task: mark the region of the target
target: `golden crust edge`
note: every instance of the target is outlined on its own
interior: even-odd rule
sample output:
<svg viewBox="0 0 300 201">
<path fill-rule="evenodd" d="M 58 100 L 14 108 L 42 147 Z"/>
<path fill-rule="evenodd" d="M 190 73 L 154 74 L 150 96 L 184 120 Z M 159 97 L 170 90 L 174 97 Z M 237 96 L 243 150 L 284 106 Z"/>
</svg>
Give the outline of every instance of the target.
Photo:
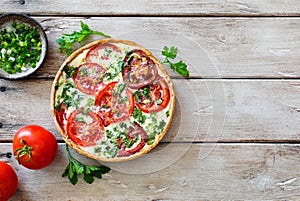
<svg viewBox="0 0 300 201">
<path fill-rule="evenodd" d="M 176 99 L 174 86 L 172 81 L 164 66 L 155 58 L 151 52 L 142 46 L 135 42 L 127 40 L 110 38 L 106 39 L 103 39 L 95 41 L 84 46 L 73 52 L 64 62 L 60 67 L 56 75 L 52 84 L 51 91 L 51 95 L 50 106 L 51 114 L 54 120 L 54 122 L 58 131 L 66 143 L 80 154 L 93 159 L 105 162 L 119 162 L 128 161 L 133 159 L 138 158 L 144 155 L 150 151 L 155 147 L 156 147 L 161 140 L 166 134 L 172 122 L 175 109 L 175 103 Z M 155 63 L 159 67 L 162 72 L 164 76 L 163 77 L 166 81 L 170 89 L 170 117 L 164 129 L 158 136 L 154 143 L 146 148 L 148 149 L 143 149 L 135 154 L 131 155 L 127 157 L 113 158 L 106 158 L 98 157 L 87 152 L 83 150 L 77 145 L 70 140 L 65 132 L 61 128 L 57 121 L 55 113 L 55 91 L 56 93 L 55 87 L 63 71 L 63 68 L 74 59 L 81 53 L 86 50 L 96 45 L 102 44 L 103 43 L 121 43 L 127 45 L 135 46 L 139 48 L 147 54 Z"/>
</svg>

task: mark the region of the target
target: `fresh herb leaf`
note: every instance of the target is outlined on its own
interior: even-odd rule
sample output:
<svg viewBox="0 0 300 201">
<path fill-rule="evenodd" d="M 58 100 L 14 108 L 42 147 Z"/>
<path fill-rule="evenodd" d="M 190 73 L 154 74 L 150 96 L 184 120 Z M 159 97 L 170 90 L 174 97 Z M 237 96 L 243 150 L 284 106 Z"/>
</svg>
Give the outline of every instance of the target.
<svg viewBox="0 0 300 201">
<path fill-rule="evenodd" d="M 138 141 L 139 137 L 133 138 L 135 139 L 129 139 L 126 135 L 123 139 L 123 141 L 124 143 L 127 148 L 131 148 L 135 142 L 136 143 Z"/>
<path fill-rule="evenodd" d="M 68 107 L 73 107 L 77 109 L 79 107 L 80 103 L 83 99 L 82 95 L 75 90 L 71 90 L 76 87 L 75 86 L 73 82 L 67 81 L 66 82 L 63 86 L 61 94 L 58 95 L 58 100 L 56 104 L 55 108 L 59 108 L 60 104 L 61 104 L 61 100 L 62 100 L 64 104 Z"/>
<path fill-rule="evenodd" d="M 79 67 L 65 66 L 64 69 L 63 69 L 67 76 L 67 78 L 73 78 L 76 73 L 76 69 Z"/>
<path fill-rule="evenodd" d="M 134 98 L 137 103 L 139 102 L 139 97 L 142 96 L 140 90 L 139 92 L 138 90 L 133 93 Z"/>
<path fill-rule="evenodd" d="M 133 115 L 134 119 L 136 119 L 139 123 L 143 124 L 145 122 L 146 118 L 145 114 L 144 116 L 141 110 L 136 107 L 134 109 Z"/>
<path fill-rule="evenodd" d="M 155 142 L 156 134 L 157 133 L 152 133 L 150 134 L 149 134 L 147 138 L 147 143 L 146 141 L 147 145 L 151 145 Z"/>
<path fill-rule="evenodd" d="M 112 93 L 115 98 L 120 96 L 125 89 L 125 85 L 123 84 L 119 84 L 118 86 L 117 84 L 117 88 L 116 86 Z"/>
<path fill-rule="evenodd" d="M 122 59 L 120 60 L 119 61 L 115 63 L 115 62 L 110 64 L 109 68 L 107 70 L 106 75 L 108 80 L 112 80 L 119 75 L 120 71 L 121 73 L 123 68 L 124 62 Z"/>
<path fill-rule="evenodd" d="M 166 114 L 167 119 L 170 115 L 170 113 L 169 109 L 166 113 Z"/>
<path fill-rule="evenodd" d="M 66 168 L 62 175 L 62 177 L 68 176 L 69 181 L 74 185 L 78 182 L 78 176 L 83 174 L 83 178 L 86 182 L 90 184 L 93 183 L 94 179 L 94 177 L 98 178 L 102 178 L 102 174 L 105 174 L 109 172 L 110 170 L 110 168 L 105 166 L 101 166 L 97 167 L 98 166 L 85 165 L 83 164 L 72 156 L 69 150 L 69 148 L 67 144 L 66 145 L 66 150 L 68 157 L 69 163 Z"/>
<path fill-rule="evenodd" d="M 166 57 L 165 58 L 162 62 L 162 63 L 167 64 L 169 64 L 170 68 L 174 71 L 175 71 L 181 75 L 185 77 L 189 77 L 189 72 L 187 68 L 187 65 L 182 61 L 181 60 L 175 63 L 169 59 L 175 59 L 177 57 L 178 49 L 177 47 L 172 46 L 169 48 L 166 46 L 165 45 L 162 51 L 162 55 Z"/>
<path fill-rule="evenodd" d="M 115 139 L 113 140 L 101 141 L 100 146 L 94 148 L 95 153 L 100 153 L 109 158 L 114 158 L 117 154 L 119 150 L 116 143 Z M 114 133 L 111 131 L 110 130 L 109 134 L 112 139 L 114 137 Z M 95 174 L 97 173 L 98 174 L 96 171 Z M 108 133 L 107 131 L 106 133 Z"/>
<path fill-rule="evenodd" d="M 79 32 L 75 31 L 73 33 L 69 34 L 62 34 L 61 38 L 59 38 L 55 41 L 61 46 L 58 47 L 58 51 L 60 51 L 65 50 L 67 55 L 69 56 L 71 53 L 71 49 L 73 44 L 76 43 L 76 42 L 81 44 L 88 36 L 93 35 L 99 35 L 107 38 L 111 38 L 110 36 L 105 34 L 101 32 L 92 30 L 89 26 L 81 21 L 80 22 L 81 29 Z"/>
<path fill-rule="evenodd" d="M 150 98 L 150 94 L 151 90 L 150 85 L 147 86 L 143 88 L 143 93 L 147 100 L 148 99 Z"/>
<path fill-rule="evenodd" d="M 164 46 L 162 53 L 162 55 L 167 57 L 168 58 L 175 59 L 176 57 L 178 52 L 178 48 L 173 46 L 172 45 L 169 49 L 167 46 Z"/>
</svg>

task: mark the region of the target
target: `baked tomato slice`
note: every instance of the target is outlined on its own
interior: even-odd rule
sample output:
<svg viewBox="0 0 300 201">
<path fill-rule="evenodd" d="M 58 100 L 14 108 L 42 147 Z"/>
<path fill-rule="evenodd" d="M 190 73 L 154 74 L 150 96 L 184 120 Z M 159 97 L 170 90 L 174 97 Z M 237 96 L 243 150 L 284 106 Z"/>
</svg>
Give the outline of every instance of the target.
<svg viewBox="0 0 300 201">
<path fill-rule="evenodd" d="M 147 138 L 147 134 L 143 128 L 137 123 L 135 121 L 134 126 L 130 126 L 128 130 L 126 135 L 127 141 L 134 141 L 140 138 L 140 140 L 138 144 L 137 144 L 133 147 L 127 148 L 123 138 L 119 138 L 118 141 L 118 149 L 119 147 L 118 157 L 123 157 L 128 156 L 134 154 L 139 151 L 145 146 Z"/>
<path fill-rule="evenodd" d="M 163 110 L 168 104 L 170 100 L 170 91 L 168 86 L 166 82 L 163 78 L 159 77 L 155 82 L 151 84 L 137 90 L 134 94 L 137 107 L 144 112 L 147 113 L 157 112 Z"/>
<path fill-rule="evenodd" d="M 141 50 L 136 49 L 131 51 L 125 56 L 124 63 L 122 71 L 122 75 L 124 82 L 127 86 L 131 88 L 136 89 L 143 87 L 152 83 L 156 78 L 158 74 L 158 72 L 156 64 Z"/>
<path fill-rule="evenodd" d="M 63 103 L 61 103 L 56 109 L 55 107 L 55 111 L 56 119 L 61 128 L 62 129 L 64 130 L 65 123 L 64 123 L 66 119 L 66 112 L 65 114 L 67 107 L 66 109 L 66 105 Z"/>
<path fill-rule="evenodd" d="M 110 43 L 102 43 L 104 44 L 100 44 L 94 47 L 89 50 L 86 56 L 86 61 L 90 62 L 99 63 L 103 65 L 107 68 L 108 68 L 110 63 L 113 61 L 115 61 L 121 57 L 122 57 L 122 53 L 120 49 L 115 45 Z"/>
<path fill-rule="evenodd" d="M 112 82 L 108 84 L 96 95 L 95 104 L 97 113 L 101 118 L 105 127 L 112 123 L 116 123 L 124 121 L 128 119 L 129 119 L 133 112 L 134 108 L 134 100 L 133 95 L 130 90 L 126 89 L 125 85 L 123 84 L 118 84 L 118 82 Z"/>
<path fill-rule="evenodd" d="M 102 124 L 101 120 L 96 114 L 91 111 L 83 109 L 78 109 L 73 111 L 70 115 L 68 119 L 67 128 L 67 134 L 70 139 L 76 144 L 85 147 L 93 146 L 97 144 L 97 140 L 98 141 L 103 137 L 104 133 L 104 128 Z"/>
<path fill-rule="evenodd" d="M 82 92 L 89 95 L 94 95 L 96 92 L 101 86 L 105 78 L 106 70 L 105 68 L 98 64 L 97 63 L 85 62 L 79 66 L 73 78 L 75 84 L 78 89 Z"/>
</svg>

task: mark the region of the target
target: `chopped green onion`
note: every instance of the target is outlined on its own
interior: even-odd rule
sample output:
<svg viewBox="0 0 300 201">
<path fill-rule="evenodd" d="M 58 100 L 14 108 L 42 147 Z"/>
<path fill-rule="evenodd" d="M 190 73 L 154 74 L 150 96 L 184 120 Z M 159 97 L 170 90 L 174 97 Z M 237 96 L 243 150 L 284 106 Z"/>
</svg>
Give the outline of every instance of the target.
<svg viewBox="0 0 300 201">
<path fill-rule="evenodd" d="M 40 59 L 41 49 L 42 45 L 40 35 L 38 31 L 35 27 L 31 27 L 22 23 L 12 22 L 11 25 L 4 28 L 0 31 L 0 68 L 7 73 L 10 74 L 18 73 L 26 71 L 30 68 L 35 68 Z"/>
</svg>

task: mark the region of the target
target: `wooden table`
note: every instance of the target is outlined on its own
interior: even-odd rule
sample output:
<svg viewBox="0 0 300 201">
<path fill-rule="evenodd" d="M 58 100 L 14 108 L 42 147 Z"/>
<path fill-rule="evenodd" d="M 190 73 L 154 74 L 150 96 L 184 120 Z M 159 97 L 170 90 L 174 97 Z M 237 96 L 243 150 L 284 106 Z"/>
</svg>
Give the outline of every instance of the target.
<svg viewBox="0 0 300 201">
<path fill-rule="evenodd" d="M 26 13 L 40 22 L 46 31 L 49 41 L 49 52 L 45 63 L 37 73 L 24 80 L 12 81 L 0 80 L 0 100 L 1 104 L 0 123 L 0 152 L 11 151 L 12 139 L 17 130 L 26 124 L 38 124 L 50 130 L 56 137 L 59 143 L 59 149 L 56 160 L 47 168 L 37 171 L 31 171 L 19 166 L 14 159 L 4 159 L 15 168 L 19 178 L 19 187 L 12 200 L 300 200 L 300 123 L 300 5 L 298 0 L 224 1 L 182 1 L 142 0 L 136 3 L 132 1 L 58 0 L 49 1 L 43 0 L 1 0 L 0 5 L 0 13 L 13 12 Z M 89 25 L 92 29 L 101 31 L 112 36 L 132 39 L 153 51 L 156 56 L 160 56 L 159 48 L 163 48 L 164 42 L 178 46 L 180 58 L 190 64 L 190 79 L 184 79 L 170 71 L 177 94 L 177 106 L 174 121 L 167 135 L 151 155 L 152 162 L 147 161 L 144 167 L 137 160 L 129 164 L 112 165 L 113 169 L 109 174 L 89 185 L 82 180 L 74 186 L 60 176 L 67 164 L 64 142 L 56 130 L 49 108 L 51 85 L 56 72 L 67 56 L 56 51 L 58 44 L 54 41 L 64 33 L 69 33 L 80 29 L 79 24 L 81 20 Z M 161 163 L 169 159 L 165 153 L 185 153 L 162 168 Z M 79 160 L 88 163 L 96 163 L 73 152 Z M 122 166 L 136 168 L 138 174 L 134 174 Z M 149 164 L 153 166 L 149 171 Z M 90 38 L 91 41 L 99 38 Z"/>
</svg>

